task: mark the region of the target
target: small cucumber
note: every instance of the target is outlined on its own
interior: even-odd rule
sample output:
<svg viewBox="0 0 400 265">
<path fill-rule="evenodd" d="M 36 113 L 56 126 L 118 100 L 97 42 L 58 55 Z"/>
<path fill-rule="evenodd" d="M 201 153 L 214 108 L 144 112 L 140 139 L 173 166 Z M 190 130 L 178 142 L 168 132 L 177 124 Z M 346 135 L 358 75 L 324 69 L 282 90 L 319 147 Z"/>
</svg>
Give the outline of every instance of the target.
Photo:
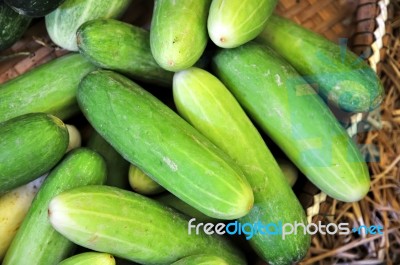
<svg viewBox="0 0 400 265">
<path fill-rule="evenodd" d="M 98 67 L 117 71 L 138 80 L 163 86 L 172 86 L 172 81 L 173 73 L 167 71 L 160 67 L 154 59 L 150 49 L 150 33 L 145 30 L 126 23 L 110 19 L 97 19 L 86 22 L 78 29 L 77 38 L 78 48 L 81 54 Z"/>
<path fill-rule="evenodd" d="M 104 160 L 96 153 L 88 149 L 80 148 L 69 152 L 62 162 L 50 172 L 36 196 L 28 213 L 10 246 L 3 261 L 2 265 L 26 265 L 28 260 L 30 265 L 56 264 L 66 258 L 74 248 L 74 244 L 54 230 L 49 222 L 47 215 L 47 210 L 50 200 L 55 196 L 64 191 L 78 186 L 104 183 L 106 178 L 106 168 Z M 88 200 L 84 203 L 88 204 Z"/>
<path fill-rule="evenodd" d="M 51 169 L 63 156 L 68 146 L 68 131 L 63 122 L 56 117 L 43 113 L 31 113 L 14 118 L 0 124 L 0 193 L 7 191 L 25 184 L 39 177 Z"/>
<path fill-rule="evenodd" d="M 32 17 L 42 17 L 46 15 L 54 10 L 66 0 L 4 0 L 4 2 L 8 4 L 10 6 L 16 11 L 21 14 L 24 15 Z"/>
<path fill-rule="evenodd" d="M 109 253 L 122 258 L 143 264 L 169 264 L 184 257 L 201 253 L 219 256 L 232 265 L 246 264 L 240 252 L 225 241 L 220 237 L 203 233 L 188 235 L 187 220 L 172 210 L 150 199 L 138 194 L 113 187 L 92 185 L 84 187 L 75 188 L 65 192 L 54 198 L 51 202 L 48 209 L 50 222 L 57 231 L 78 245 L 97 251 Z"/>
<path fill-rule="evenodd" d="M 62 119 L 67 118 L 79 111 L 76 101 L 75 95 L 81 78 L 96 68 L 79 54 L 71 54 L 55 59 L 28 72 L 6 83 L 0 85 L 0 122 L 28 113 L 37 112 L 44 112 L 52 114 Z"/>
<path fill-rule="evenodd" d="M 304 28 L 289 20 L 273 15 L 268 21 L 267 25 L 258 38 L 261 42 L 266 43 L 293 65 L 316 90 L 326 101 L 345 111 L 352 112 L 365 112 L 370 111 L 378 107 L 383 99 L 384 89 L 379 79 L 373 70 L 360 58 L 353 53 L 346 47 L 340 46 L 330 41 L 314 32 Z"/>
<path fill-rule="evenodd" d="M 367 166 L 355 144 L 333 115 L 327 106 L 301 76 L 285 61 L 267 46 L 255 43 L 249 43 L 234 49 L 222 50 L 213 59 L 214 70 L 222 81 L 233 94 L 247 112 L 271 138 L 286 154 L 295 165 L 318 187 L 324 192 L 335 199 L 348 202 L 358 201 L 364 197 L 369 189 L 370 180 Z"/>
<path fill-rule="evenodd" d="M 249 214 L 239 219 L 241 223 L 255 224 L 259 222 L 266 224 L 283 222 L 292 224 L 299 223 L 307 224 L 306 216 L 303 208 L 292 190 L 274 158 L 259 133 L 236 100 L 224 85 L 216 77 L 204 70 L 194 67 L 175 74 L 173 82 L 173 95 L 179 113 L 191 124 L 234 159 L 241 168 L 253 189 L 254 197 L 254 206 Z M 250 243 L 259 255 L 272 264 L 289 264 L 300 261 L 307 253 L 310 243 L 310 236 L 302 234 L 291 235 L 284 239 L 276 235 L 266 235 L 259 232 L 250 239 Z"/>
<path fill-rule="evenodd" d="M 170 71 L 179 71 L 193 66 L 199 59 L 203 53 L 206 47 L 208 39 L 207 30 L 207 16 L 211 0 L 157 0 L 155 3 L 150 32 L 150 39 L 151 51 L 158 64 L 163 68 Z"/>
<path fill-rule="evenodd" d="M 69 136 L 69 143 L 67 148 L 67 152 L 73 149 L 81 147 L 81 137 L 80 133 L 76 127 L 75 126 L 66 124 Z"/>
<path fill-rule="evenodd" d="M 16 12 L 1 0 L 0 3 L 0 51 L 8 48 L 14 44 L 21 37 L 28 27 L 31 21 L 31 18 L 21 15 Z"/>
<path fill-rule="evenodd" d="M 119 0 L 115 1 L 103 0 L 66 0 L 63 4 L 45 17 L 45 21 L 48 34 L 53 42 L 63 48 L 72 51 L 78 51 L 76 35 L 77 30 L 84 22 L 99 18 L 116 18 L 122 15 L 132 1 L 130 0 Z"/>
<path fill-rule="evenodd" d="M 91 73 L 83 79 L 78 90 L 77 98 L 84 114 L 93 127 L 126 159 L 137 166 L 150 177 L 172 193 L 195 208 L 209 216 L 224 219 L 235 219 L 248 213 L 253 204 L 253 196 L 252 191 L 242 172 L 227 155 L 155 97 L 127 78 L 114 72 L 103 70 L 99 70 Z"/>
<path fill-rule="evenodd" d="M 124 159 L 108 142 L 95 131 L 93 131 L 92 135 L 91 135 L 87 144 L 87 147 L 95 151 L 101 155 L 104 159 L 107 165 L 107 178 L 106 185 L 113 186 L 124 189 L 129 189 L 129 180 L 128 176 L 129 168 L 129 162 Z"/>
<path fill-rule="evenodd" d="M 58 265 L 114 265 L 117 263 L 116 262 L 113 256 L 109 254 L 105 253 L 91 252 L 87 252 L 79 254 L 78 254 L 68 258 L 59 263 Z"/>
<path fill-rule="evenodd" d="M 12 241 L 21 224 L 25 217 L 33 200 L 45 177 L 45 175 L 27 184 L 12 190 L 5 194 L 0 196 L 0 261 L 3 260 L 4 256 Z"/>
<path fill-rule="evenodd" d="M 156 182 L 149 177 L 142 171 L 137 167 L 136 166 L 131 164 L 129 170 L 129 182 L 132 189 L 136 192 L 145 195 L 152 195 L 160 193 L 165 189 Z"/>
<path fill-rule="evenodd" d="M 171 264 L 172 265 L 230 265 L 225 260 L 217 256 L 201 254 L 197 255 L 195 255 L 186 257 Z"/>
<path fill-rule="evenodd" d="M 296 167 L 289 161 L 285 159 L 278 159 L 277 161 L 279 166 L 284 174 L 290 186 L 293 187 L 296 182 L 298 178 L 298 171 Z"/>
<path fill-rule="evenodd" d="M 213 0 L 210 9 L 208 20 L 208 32 L 211 39 L 217 46 L 224 48 L 232 48 L 237 47 L 253 39 L 263 31 L 268 19 L 277 5 L 278 0 L 231 0 L 227 1 L 223 0 Z"/>
</svg>

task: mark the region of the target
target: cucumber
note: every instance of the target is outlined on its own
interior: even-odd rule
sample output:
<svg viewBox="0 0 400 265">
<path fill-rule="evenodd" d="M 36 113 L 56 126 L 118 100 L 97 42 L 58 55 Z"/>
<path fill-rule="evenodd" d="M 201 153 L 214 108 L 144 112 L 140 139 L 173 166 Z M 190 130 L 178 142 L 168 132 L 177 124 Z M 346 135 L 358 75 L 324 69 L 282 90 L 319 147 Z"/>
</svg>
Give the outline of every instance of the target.
<svg viewBox="0 0 400 265">
<path fill-rule="evenodd" d="M 288 160 L 284 159 L 278 159 L 277 161 L 279 166 L 284 174 L 290 186 L 293 187 L 296 182 L 298 178 L 298 171 L 296 167 Z"/>
<path fill-rule="evenodd" d="M 0 124 L 0 193 L 7 191 L 25 184 L 41 176 L 49 170 L 63 157 L 68 145 L 68 130 L 61 120 L 54 116 L 42 113 L 31 113 L 14 118 Z"/>
<path fill-rule="evenodd" d="M 220 51 L 213 59 L 213 64 L 215 72 L 252 118 L 286 154 L 289 158 L 317 187 L 330 196 L 341 201 L 350 202 L 358 201 L 364 197 L 369 189 L 370 180 L 367 166 L 355 144 L 340 125 L 326 105 L 292 66 L 285 61 L 271 49 L 264 45 L 254 43 L 250 43 L 234 49 Z"/>
<path fill-rule="evenodd" d="M 42 17 L 46 15 L 54 10 L 66 0 L 4 0 L 4 2 L 14 9 L 17 12 L 23 15 L 33 17 Z"/>
<path fill-rule="evenodd" d="M 160 67 L 154 59 L 150 49 L 150 33 L 143 29 L 126 23 L 110 19 L 98 19 L 86 22 L 78 29 L 77 36 L 77 40 L 79 52 L 95 65 L 99 67 L 112 70 L 117 71 L 138 80 L 163 86 L 172 86 L 172 81 L 173 73 L 167 71 Z"/>
<path fill-rule="evenodd" d="M 1 0 L 0 1 L 0 51 L 8 48 L 13 45 L 16 41 L 20 39 L 28 27 L 31 21 L 31 18 L 21 15 L 14 11 Z"/>
<path fill-rule="evenodd" d="M 75 95 L 81 78 L 96 68 L 79 54 L 71 54 L 55 59 L 28 72 L 4 84 L 0 85 L 0 122 L 28 113 L 35 112 L 44 112 L 52 114 L 62 119 L 66 119 L 79 111 L 76 101 Z"/>
<path fill-rule="evenodd" d="M 217 256 L 201 254 L 197 255 L 195 255 L 186 257 L 171 264 L 172 265 L 230 265 L 225 260 Z"/>
<path fill-rule="evenodd" d="M 156 0 L 153 15 L 151 23 L 150 40 L 151 51 L 158 64 L 163 68 L 170 71 L 179 71 L 193 66 L 199 59 L 203 53 L 206 47 L 208 39 L 207 30 L 207 20 L 208 12 L 211 0 Z"/>
<path fill-rule="evenodd" d="M 76 36 L 76 33 L 78 29 L 84 22 L 99 18 L 118 18 L 125 12 L 132 0 L 127 0 L 110 1 L 108 0 L 66 0 L 63 4 L 45 17 L 45 22 L 47 31 L 52 41 L 59 46 L 70 51 L 78 51 Z"/>
<path fill-rule="evenodd" d="M 108 143 L 95 131 L 93 131 L 92 135 L 91 135 L 87 144 L 87 147 L 95 151 L 101 155 L 104 159 L 107 165 L 107 178 L 106 185 L 113 186 L 124 189 L 129 189 L 129 180 L 128 176 L 129 168 L 129 163 Z"/>
<path fill-rule="evenodd" d="M 27 184 L 12 190 L 5 194 L 0 197 L 0 261 L 2 260 L 14 237 L 26 215 L 33 200 L 45 177 L 43 176 Z"/>
<path fill-rule="evenodd" d="M 68 153 L 61 163 L 50 172 L 36 196 L 28 213 L 16 235 L 6 255 L 2 265 L 26 265 L 28 260 L 30 265 L 56 264 L 66 258 L 74 248 L 74 244 L 55 231 L 49 222 L 47 215 L 47 210 L 50 200 L 55 196 L 64 191 L 78 186 L 94 184 L 103 184 L 106 178 L 106 167 L 103 159 L 96 153 L 88 149 L 83 148 L 79 148 Z"/>
<path fill-rule="evenodd" d="M 370 111 L 378 107 L 382 101 L 384 96 L 384 89 L 379 79 L 373 70 L 360 58 L 345 47 L 340 46 L 313 32 L 300 26 L 289 20 L 273 15 L 268 21 L 267 25 L 261 34 L 258 39 L 262 42 L 267 44 L 293 65 L 298 72 L 302 74 L 307 81 L 312 84 L 316 90 L 326 101 L 347 112 L 365 112 Z"/>
<path fill-rule="evenodd" d="M 268 19 L 277 5 L 278 0 L 231 0 L 227 1 L 223 0 L 213 0 L 211 4 L 210 10 L 207 23 L 208 31 L 211 40 L 218 46 L 224 48 L 232 48 L 237 47 L 255 38 L 259 34 L 261 33 L 267 23 Z"/>
<path fill-rule="evenodd" d="M 126 159 L 131 163 L 137 166 L 145 173 L 162 186 L 190 205 L 209 216 L 224 219 L 235 219 L 248 213 L 253 204 L 253 195 L 250 187 L 241 171 L 230 158 L 196 130 L 160 101 L 142 88 L 122 75 L 107 70 L 99 70 L 91 73 L 84 78 L 80 84 L 77 96 L 79 104 L 85 116 L 95 129 Z"/>
<path fill-rule="evenodd" d="M 81 137 L 80 133 L 76 127 L 75 126 L 66 124 L 69 136 L 69 143 L 67 148 L 67 152 L 73 149 L 81 147 Z"/>
<path fill-rule="evenodd" d="M 155 197 L 154 199 L 164 205 L 168 206 L 181 213 L 189 217 L 190 218 L 196 218 L 197 223 L 198 222 L 208 222 L 215 223 L 219 222 L 219 220 L 208 216 L 197 210 L 170 193 L 165 193 Z"/>
<path fill-rule="evenodd" d="M 156 182 L 149 177 L 142 171 L 137 167 L 136 166 L 131 164 L 129 170 L 129 182 L 132 189 L 136 192 L 145 195 L 152 195 L 160 193 L 164 191 L 164 188 L 161 186 Z"/>
<path fill-rule="evenodd" d="M 68 258 L 59 263 L 58 265 L 114 265 L 117 263 L 116 262 L 113 256 L 109 254 L 105 253 L 90 252 L 86 252 L 84 253 L 78 254 Z"/>
<path fill-rule="evenodd" d="M 113 187 L 92 185 L 69 190 L 54 198 L 51 202 L 48 209 L 50 222 L 57 231 L 77 244 L 96 251 L 109 253 L 121 258 L 144 264 L 169 264 L 184 257 L 201 253 L 215 255 L 225 259 L 230 265 L 245 264 L 240 252 L 221 238 L 214 235 L 207 235 L 203 233 L 188 235 L 187 220 L 172 210 L 150 199 L 138 194 Z"/>
<path fill-rule="evenodd" d="M 179 114 L 215 144 L 229 155 L 241 168 L 253 189 L 254 197 L 254 206 L 249 214 L 239 219 L 241 223 L 257 224 L 259 222 L 266 224 L 283 222 L 292 224 L 299 223 L 307 224 L 307 219 L 303 208 L 287 181 L 274 158 L 259 133 L 236 100 L 228 90 L 215 76 L 204 70 L 194 67 L 175 74 L 173 82 L 173 95 Z M 310 245 L 310 236 L 299 233 L 291 235 L 284 239 L 280 236 L 256 233 L 249 241 L 257 253 L 271 264 L 290 264 L 300 261 L 306 254 Z"/>
</svg>

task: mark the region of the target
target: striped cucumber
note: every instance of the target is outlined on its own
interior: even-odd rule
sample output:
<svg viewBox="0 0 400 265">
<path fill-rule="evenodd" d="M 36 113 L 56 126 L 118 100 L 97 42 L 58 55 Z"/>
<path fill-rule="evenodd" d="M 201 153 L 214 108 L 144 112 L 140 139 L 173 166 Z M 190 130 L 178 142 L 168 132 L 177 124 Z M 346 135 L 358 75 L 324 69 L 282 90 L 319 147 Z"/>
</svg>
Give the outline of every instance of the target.
<svg viewBox="0 0 400 265">
<path fill-rule="evenodd" d="M 91 252 L 87 252 L 79 254 L 78 254 L 68 258 L 59 263 L 58 265 L 114 265 L 117 263 L 116 262 L 113 256 L 109 254 L 105 253 Z"/>
<path fill-rule="evenodd" d="M 185 202 L 209 216 L 224 219 L 233 219 L 243 216 L 249 212 L 253 204 L 253 196 L 252 191 L 242 172 L 227 155 L 165 105 L 156 98 L 136 84 L 122 75 L 107 70 L 99 70 L 91 73 L 83 79 L 78 90 L 77 98 L 84 114 L 93 127 L 126 159 L 137 166 L 155 181 Z"/>
<path fill-rule="evenodd" d="M 43 176 L 27 184 L 12 190 L 5 194 L 0 197 L 0 262 L 3 258 L 21 224 L 24 219 L 35 196 L 42 183 L 46 176 Z"/>
<path fill-rule="evenodd" d="M 345 111 L 352 112 L 365 112 L 370 111 L 378 107 L 383 99 L 384 89 L 379 79 L 373 70 L 360 58 L 353 53 L 346 47 L 340 46 L 313 32 L 300 26 L 290 20 L 274 15 L 268 20 L 267 26 L 260 35 L 258 39 L 262 42 L 267 44 L 281 55 L 301 73 L 308 82 L 313 84 L 319 94 L 328 102 Z"/>
<path fill-rule="evenodd" d="M 8 48 L 11 46 L 21 37 L 28 27 L 31 21 L 31 18 L 21 15 L 14 11 L 14 10 L 1 0 L 0 1 L 0 51 Z"/>
<path fill-rule="evenodd" d="M 162 68 L 171 71 L 179 71 L 191 67 L 199 60 L 205 49 L 208 41 L 207 28 L 207 16 L 211 0 L 156 0 L 151 24 L 150 37 L 150 41 L 151 51 L 155 59 Z"/>
<path fill-rule="evenodd" d="M 231 0 L 227 1 L 223 0 L 213 0 L 210 9 L 208 20 L 208 32 L 211 39 L 217 46 L 224 48 L 232 48 L 237 47 L 255 38 L 259 34 L 261 33 L 267 23 L 268 19 L 277 5 L 278 0 Z"/>
<path fill-rule="evenodd" d="M 51 199 L 55 196 L 64 191 L 78 186 L 94 184 L 103 184 L 106 178 L 106 169 L 104 161 L 98 154 L 88 149 L 80 148 L 69 152 L 62 162 L 50 172 L 36 196 L 28 213 L 10 246 L 3 261 L 2 265 L 26 265 L 28 260 L 30 265 L 56 264 L 66 258 L 74 248 L 74 244 L 65 238 L 52 228 L 47 216 L 47 208 Z"/>
<path fill-rule="evenodd" d="M 58 7 L 65 0 L 3 0 L 16 11 L 21 14 L 32 17 L 42 17 L 46 15 Z"/>
<path fill-rule="evenodd" d="M 326 105 L 293 67 L 286 62 L 271 49 L 264 45 L 254 43 L 250 43 L 234 49 L 220 51 L 213 59 L 214 70 L 220 78 L 248 113 L 284 152 L 299 169 L 318 187 L 330 196 L 341 201 L 351 202 L 360 200 L 365 196 L 369 189 L 370 180 L 367 166 L 355 144 L 338 122 Z"/>
<path fill-rule="evenodd" d="M 171 264 L 172 265 L 230 265 L 225 260 L 217 256 L 201 254 L 197 255 L 195 255 L 186 257 Z"/>
<path fill-rule="evenodd" d="M 63 157 L 68 145 L 68 131 L 63 122 L 56 117 L 43 113 L 32 113 L 16 117 L 0 124 L 0 193 L 7 191 L 25 184 L 41 176 L 53 167 Z"/>
<path fill-rule="evenodd" d="M 84 22 L 99 18 L 118 18 L 125 12 L 132 0 L 119 0 L 115 1 L 103 0 L 66 0 L 65 2 L 52 12 L 45 17 L 46 28 L 49 35 L 53 42 L 65 49 L 72 51 L 78 51 L 76 33 L 78 29 Z"/>
<path fill-rule="evenodd" d="M 236 100 L 228 90 L 216 77 L 204 70 L 197 68 L 191 68 L 175 74 L 173 82 L 173 95 L 179 113 L 190 123 L 224 151 L 233 158 L 245 174 L 254 192 L 254 206 L 250 213 L 238 220 L 242 223 L 256 224 L 258 222 L 265 224 L 273 223 L 278 224 L 279 222 L 292 224 L 299 223 L 307 224 L 306 216 L 303 209 L 274 158 L 259 133 Z M 271 264 L 288 264 L 299 261 L 304 257 L 308 250 L 310 243 L 310 236 L 301 234 L 291 235 L 284 239 L 276 235 L 256 233 L 249 241 L 258 254 Z"/>
<path fill-rule="evenodd" d="M 150 48 L 150 33 L 143 29 L 126 23 L 110 19 L 97 19 L 86 22 L 78 29 L 77 36 L 78 48 L 81 54 L 94 64 L 102 68 L 113 70 L 129 76 L 135 79 L 150 83 L 166 86 L 172 86 L 172 81 L 173 73 L 165 70 L 159 66 L 153 57 Z"/>
<path fill-rule="evenodd" d="M 215 255 L 225 259 L 231 265 L 245 264 L 240 252 L 225 241 L 219 237 L 202 233 L 195 235 L 188 235 L 187 221 L 174 211 L 150 199 L 135 193 L 113 187 L 93 185 L 69 190 L 54 198 L 51 202 L 48 209 L 50 222 L 57 231 L 78 245 L 97 251 L 109 253 L 125 259 L 144 264 L 169 264 L 184 257 L 201 253 Z"/>
<path fill-rule="evenodd" d="M 134 165 L 131 164 L 129 170 L 129 182 L 132 189 L 136 192 L 145 195 L 152 195 L 160 193 L 164 191 L 164 188 L 145 174 L 144 172 Z"/>
<path fill-rule="evenodd" d="M 52 114 L 62 119 L 68 118 L 79 111 L 76 101 L 75 95 L 81 78 L 96 68 L 79 54 L 71 54 L 55 59 L 28 72 L 6 83 L 0 85 L 0 122 L 28 113 L 35 112 L 44 112 Z"/>
</svg>

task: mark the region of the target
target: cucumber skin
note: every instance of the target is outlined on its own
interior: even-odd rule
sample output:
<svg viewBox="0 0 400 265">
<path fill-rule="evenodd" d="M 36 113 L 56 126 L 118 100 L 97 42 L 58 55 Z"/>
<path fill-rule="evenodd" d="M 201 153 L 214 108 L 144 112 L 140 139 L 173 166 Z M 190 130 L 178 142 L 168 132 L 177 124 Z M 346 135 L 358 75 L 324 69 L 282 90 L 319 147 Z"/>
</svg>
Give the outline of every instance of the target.
<svg viewBox="0 0 400 265">
<path fill-rule="evenodd" d="M 63 156 L 68 146 L 69 138 L 67 128 L 58 118 L 44 113 L 31 113 L 14 118 L 0 124 L 0 193 L 10 190 L 28 183 L 41 176 L 53 167 Z"/>
<path fill-rule="evenodd" d="M 262 32 L 277 4 L 278 0 L 231 0 L 227 1 L 223 0 L 213 0 L 211 5 L 207 23 L 208 33 L 212 41 L 218 46 L 222 48 L 235 48 L 253 39 Z"/>
<path fill-rule="evenodd" d="M 110 0 L 66 0 L 62 5 L 45 17 L 45 22 L 47 31 L 52 41 L 59 46 L 70 51 L 78 51 L 76 35 L 77 30 L 84 22 L 99 18 L 116 18 L 120 17 L 132 1 L 128 0 L 108 1 Z"/>
<path fill-rule="evenodd" d="M 172 81 L 173 73 L 165 70 L 159 66 L 153 57 L 150 48 L 150 33 L 143 29 L 126 23 L 111 19 L 96 19 L 84 23 L 77 31 L 77 39 L 79 52 L 95 65 L 102 68 L 117 71 L 138 80 L 154 84 L 168 87 L 172 85 Z"/>
<path fill-rule="evenodd" d="M 41 1 L 35 0 L 4 0 L 4 2 L 8 4 L 11 7 L 17 12 L 20 14 L 27 16 L 34 17 L 42 17 L 46 15 L 55 9 L 65 1 L 66 0 L 39 0 Z"/>
<path fill-rule="evenodd" d="M 253 205 L 253 195 L 250 187 L 241 171 L 230 158 L 196 130 L 156 98 L 133 82 L 119 74 L 104 70 L 99 70 L 91 73 L 83 79 L 78 90 L 77 98 L 83 113 L 95 129 L 127 160 L 138 167 L 159 184 L 195 208 L 212 217 L 223 219 L 233 219 L 246 215 Z M 190 181 L 185 177 L 190 176 Z"/>
<path fill-rule="evenodd" d="M 87 252 L 79 254 L 78 254 L 68 258 L 59 263 L 58 265 L 114 265 L 117 263 L 116 262 L 113 256 L 109 254 L 105 253 L 91 252 Z"/>
<path fill-rule="evenodd" d="M 143 264 L 168 264 L 189 255 L 202 254 L 214 254 L 224 258 L 232 265 L 246 264 L 240 252 L 223 239 L 202 233 L 198 235 L 188 233 L 187 220 L 172 210 L 144 196 L 114 187 L 93 185 L 69 190 L 54 198 L 49 205 L 49 220 L 56 230 L 77 244 L 96 251 L 111 253 L 115 256 Z M 92 204 L 84 203 L 88 201 Z"/>
<path fill-rule="evenodd" d="M 220 79 L 234 95 L 245 110 L 286 154 L 297 167 L 319 188 L 333 198 L 343 201 L 350 202 L 357 201 L 363 198 L 369 190 L 370 180 L 367 166 L 356 146 L 324 103 L 306 82 L 295 70 L 271 49 L 261 44 L 250 43 L 234 49 L 221 51 L 213 59 L 213 67 Z"/>
<path fill-rule="evenodd" d="M 28 113 L 35 112 L 44 112 L 52 114 L 62 119 L 68 118 L 79 111 L 75 96 L 80 80 L 87 74 L 96 68 L 79 54 L 70 54 L 53 60 L 30 71 L 6 83 L 0 85 L 0 115 L 0 122 Z"/>
<path fill-rule="evenodd" d="M 300 26 L 289 20 L 273 15 L 269 20 L 267 26 L 257 39 L 263 43 L 267 44 L 276 51 L 290 63 L 311 83 L 318 85 L 317 90 L 326 102 L 332 103 L 337 107 L 348 112 L 365 112 L 370 111 L 378 107 L 382 101 L 384 96 L 384 88 L 376 74 L 362 59 L 358 57 L 348 49 L 345 50 L 340 46 L 311 31 Z"/>
<path fill-rule="evenodd" d="M 52 228 L 47 215 L 47 208 L 52 198 L 62 192 L 78 186 L 100 184 L 104 183 L 106 179 L 106 168 L 104 160 L 96 153 L 88 149 L 80 148 L 69 152 L 60 164 L 56 168 L 51 171 L 34 199 L 30 208 L 10 247 L 7 252 L 2 265 L 25 265 L 28 260 L 30 265 L 56 264 L 66 258 L 74 248 L 74 244 L 65 238 Z"/>
<path fill-rule="evenodd" d="M 179 113 L 190 123 L 230 156 L 241 168 L 253 189 L 255 199 L 254 206 L 249 214 L 239 219 L 240 223 L 249 223 L 254 224 L 259 221 L 264 224 L 275 223 L 300 223 L 307 224 L 307 219 L 303 208 L 296 196 L 288 184 L 285 176 L 257 130 L 233 96 L 228 90 L 216 77 L 204 70 L 196 68 L 191 68 L 175 74 L 173 90 L 175 102 Z M 276 235 L 264 235 L 257 233 L 249 241 L 256 252 L 271 264 L 290 264 L 300 261 L 306 254 L 310 245 L 310 236 L 301 234 L 295 235 L 288 235 L 285 240 Z"/>
<path fill-rule="evenodd" d="M 155 3 L 151 25 L 150 36 L 150 41 L 151 51 L 158 64 L 163 68 L 170 71 L 179 71 L 191 67 L 199 60 L 205 49 L 207 44 L 208 38 L 206 25 L 208 12 L 211 0 L 157 0 Z"/>
<path fill-rule="evenodd" d="M 230 265 L 225 260 L 217 256 L 207 255 L 201 254 L 199 255 L 195 255 L 186 257 L 171 264 L 172 265 Z"/>
<path fill-rule="evenodd" d="M 31 18 L 16 13 L 13 9 L 8 6 L 2 1 L 0 1 L 0 51 L 8 48 L 14 44 L 21 37 L 28 27 L 31 21 Z"/>
</svg>

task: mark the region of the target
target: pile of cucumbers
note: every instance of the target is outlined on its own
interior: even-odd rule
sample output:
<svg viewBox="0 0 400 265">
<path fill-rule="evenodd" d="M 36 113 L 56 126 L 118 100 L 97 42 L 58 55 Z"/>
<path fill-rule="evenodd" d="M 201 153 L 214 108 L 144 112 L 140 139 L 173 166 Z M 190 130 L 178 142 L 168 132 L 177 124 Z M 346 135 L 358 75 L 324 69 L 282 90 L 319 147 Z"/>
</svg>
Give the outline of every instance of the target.
<svg viewBox="0 0 400 265">
<path fill-rule="evenodd" d="M 330 105 L 348 113 L 368 112 L 378 107 L 383 99 L 383 87 L 373 70 L 355 54 L 288 20 L 273 14 L 277 0 L 155 0 L 150 31 L 118 20 L 135 1 L 81 0 L 50 1 L 46 0 L 0 1 L 0 49 L 5 49 L 19 39 L 34 17 L 44 17 L 47 31 L 54 44 L 71 52 L 0 85 L 0 234 L 0 259 L 3 265 L 110 264 L 216 264 L 240 265 L 255 260 L 243 253 L 243 242 L 234 237 L 199 230 L 198 234 L 189 234 L 188 223 L 193 216 L 199 221 L 218 223 L 234 220 L 249 224 L 307 223 L 306 215 L 289 182 L 261 134 L 267 135 L 308 179 L 329 196 L 340 201 L 351 202 L 360 200 L 369 192 L 370 180 L 368 168 L 356 145 L 330 110 Z M 258 232 L 248 242 L 259 258 L 271 264 L 292 264 L 302 260 L 310 247 L 310 235 L 302 233 L 283 236 Z M 85 120 L 94 130 L 80 148 L 80 132 L 65 124 L 78 118 Z M 159 96 L 159 91 L 170 94 L 167 100 Z"/>
</svg>

